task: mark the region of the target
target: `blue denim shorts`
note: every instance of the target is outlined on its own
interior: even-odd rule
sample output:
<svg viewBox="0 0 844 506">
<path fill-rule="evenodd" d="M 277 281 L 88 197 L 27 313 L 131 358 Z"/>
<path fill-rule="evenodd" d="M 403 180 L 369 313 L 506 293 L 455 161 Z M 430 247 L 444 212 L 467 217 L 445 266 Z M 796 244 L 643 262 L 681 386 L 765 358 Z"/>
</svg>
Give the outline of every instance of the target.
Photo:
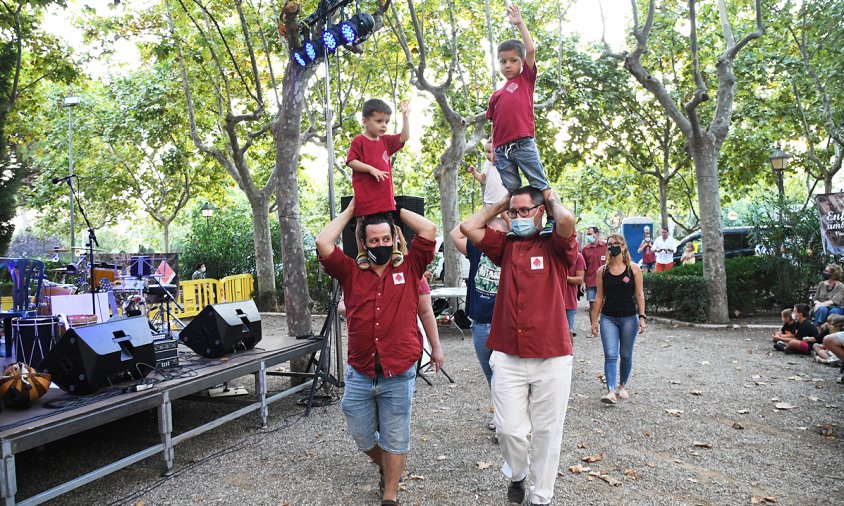
<svg viewBox="0 0 844 506">
<path fill-rule="evenodd" d="M 594 302 L 596 298 L 597 291 L 597 287 L 587 287 L 586 290 L 587 301 L 592 302 Z"/>
<path fill-rule="evenodd" d="M 377 445 L 390 454 L 407 454 L 410 449 L 410 424 L 413 396 L 415 389 L 416 363 L 406 371 L 387 379 L 381 374 L 376 374 L 375 378 L 371 378 L 347 365 L 344 393 L 341 403 L 341 408 L 346 418 L 349 433 L 361 451 L 369 451 Z"/>
</svg>

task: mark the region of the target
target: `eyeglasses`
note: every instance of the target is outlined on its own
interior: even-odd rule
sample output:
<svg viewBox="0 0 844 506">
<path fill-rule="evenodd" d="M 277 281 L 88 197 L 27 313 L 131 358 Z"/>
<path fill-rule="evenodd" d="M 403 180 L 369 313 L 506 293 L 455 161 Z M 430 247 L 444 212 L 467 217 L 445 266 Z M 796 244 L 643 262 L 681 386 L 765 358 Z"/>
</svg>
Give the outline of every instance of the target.
<svg viewBox="0 0 844 506">
<path fill-rule="evenodd" d="M 518 216 L 523 218 L 530 217 L 531 211 L 538 208 L 541 204 L 528 208 L 510 209 L 506 211 L 509 218 L 515 218 Z"/>
</svg>

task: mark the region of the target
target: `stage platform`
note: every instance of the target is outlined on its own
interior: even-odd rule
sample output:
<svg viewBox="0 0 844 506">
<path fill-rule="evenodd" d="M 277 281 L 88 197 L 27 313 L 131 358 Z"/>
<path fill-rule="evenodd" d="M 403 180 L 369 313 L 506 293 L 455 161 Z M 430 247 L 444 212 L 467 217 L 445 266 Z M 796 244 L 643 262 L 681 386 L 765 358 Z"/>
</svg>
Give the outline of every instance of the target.
<svg viewBox="0 0 844 506">
<path fill-rule="evenodd" d="M 292 337 L 264 335 L 256 348 L 219 359 L 204 359 L 183 346 L 179 346 L 180 366 L 152 373 L 143 380 L 116 385 L 83 397 L 74 397 L 54 387 L 32 407 L 25 410 L 7 409 L 0 413 L 0 443 L 2 458 L 0 465 L 0 504 L 7 506 L 39 504 L 159 453 L 163 457 L 165 474 L 173 472 L 175 445 L 251 412 L 259 411 L 262 425 L 266 426 L 270 403 L 309 389 L 314 380 L 309 379 L 298 386 L 270 394 L 267 388 L 267 369 L 288 361 L 319 352 L 323 344 L 322 339 L 296 339 Z M 151 409 L 157 409 L 160 442 L 88 473 L 20 501 L 16 501 L 17 485 L 15 454 Z M 250 374 L 255 378 L 256 401 L 204 424 L 177 435 L 173 435 L 173 414 L 170 402 Z M 125 387 L 141 382 L 154 383 L 149 389 L 137 392 L 124 392 Z"/>
</svg>

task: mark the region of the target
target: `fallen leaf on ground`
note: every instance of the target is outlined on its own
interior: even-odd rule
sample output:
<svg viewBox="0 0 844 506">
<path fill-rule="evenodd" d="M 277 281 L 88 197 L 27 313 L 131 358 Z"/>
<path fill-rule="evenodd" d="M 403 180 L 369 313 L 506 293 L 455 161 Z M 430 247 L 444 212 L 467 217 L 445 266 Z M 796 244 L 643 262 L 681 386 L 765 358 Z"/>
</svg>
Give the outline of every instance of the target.
<svg viewBox="0 0 844 506">
<path fill-rule="evenodd" d="M 694 390 L 690 392 L 691 395 L 696 396 L 702 396 L 703 394 L 703 392 L 698 390 Z"/>
<path fill-rule="evenodd" d="M 448 457 L 445 455 L 440 455 L 436 457 L 437 462 L 438 461 L 443 461 L 447 459 Z"/>
<path fill-rule="evenodd" d="M 589 456 L 583 457 L 581 460 L 584 462 L 591 463 L 598 462 L 603 460 L 603 455 L 601 452 L 600 454 Z"/>
<path fill-rule="evenodd" d="M 780 399 L 776 397 L 774 397 L 769 400 L 772 402 L 778 402 Z"/>
<path fill-rule="evenodd" d="M 705 360 L 698 363 L 701 365 L 709 365 L 710 362 Z"/>
<path fill-rule="evenodd" d="M 670 384 L 678 385 L 682 383 L 678 382 L 680 381 L 670 380 L 669 383 Z"/>
<path fill-rule="evenodd" d="M 666 409 L 665 412 L 670 415 L 673 416 L 677 417 L 681 416 L 684 412 L 683 410 L 671 409 Z"/>
<path fill-rule="evenodd" d="M 476 462 L 476 463 L 478 470 L 484 470 L 490 468 L 492 464 L 490 462 L 480 461 Z"/>
<path fill-rule="evenodd" d="M 753 375 L 752 374 L 751 379 L 761 379 L 761 375 Z"/>
<path fill-rule="evenodd" d="M 421 475 L 411 474 L 410 477 L 411 480 L 416 480 L 416 481 L 425 479 L 425 476 Z"/>
<path fill-rule="evenodd" d="M 788 380 L 795 381 L 803 381 L 804 379 L 802 377 L 798 376 L 795 375 L 788 378 Z"/>
<path fill-rule="evenodd" d="M 796 406 L 786 402 L 780 402 L 775 404 L 775 408 L 781 410 L 789 410 L 795 408 Z"/>
<path fill-rule="evenodd" d="M 700 453 L 694 450 L 689 450 L 689 455 L 694 456 L 699 456 L 700 454 Z"/>
<path fill-rule="evenodd" d="M 588 472 L 592 469 L 589 467 L 585 467 L 580 464 L 576 464 L 576 465 L 571 466 L 568 468 L 571 473 L 575 474 L 579 474 L 584 472 Z"/>
<path fill-rule="evenodd" d="M 776 497 L 772 496 L 764 497 L 753 496 L 751 499 L 751 504 L 772 504 L 777 502 L 777 501 Z"/>
<path fill-rule="evenodd" d="M 810 401 L 817 402 L 821 400 L 818 397 L 810 396 L 808 398 Z"/>
<path fill-rule="evenodd" d="M 634 469 L 630 468 L 626 468 L 623 472 L 624 476 L 630 479 L 637 480 L 641 479 L 640 478 L 640 477 Z"/>
<path fill-rule="evenodd" d="M 662 344 L 661 346 L 662 348 L 666 348 L 671 346 L 671 344 Z"/>
<path fill-rule="evenodd" d="M 698 480 L 694 478 L 690 477 L 689 476 L 688 481 L 689 481 L 693 483 L 698 483 Z"/>
<path fill-rule="evenodd" d="M 749 413 L 749 410 L 745 409 L 738 410 L 737 414 L 745 414 Z"/>
<path fill-rule="evenodd" d="M 768 384 L 766 382 L 758 381 L 757 381 L 756 380 L 755 385 L 760 386 L 764 386 Z"/>
<path fill-rule="evenodd" d="M 693 446 L 696 447 L 701 448 L 705 448 L 709 449 L 712 448 L 712 445 L 708 443 L 703 442 L 699 442 L 695 441 L 697 442 L 693 442 Z"/>
<path fill-rule="evenodd" d="M 683 461 L 680 459 L 674 459 L 673 462 L 679 464 L 683 464 Z"/>
<path fill-rule="evenodd" d="M 732 425 L 732 428 L 740 430 L 745 428 L 742 424 L 738 422 L 734 422 Z"/>
<path fill-rule="evenodd" d="M 579 442 L 581 443 L 578 443 L 577 447 L 581 449 L 585 449 L 589 447 L 588 446 L 587 443 L 583 442 Z"/>
<path fill-rule="evenodd" d="M 604 481 L 611 486 L 616 487 L 622 486 L 622 482 L 614 478 L 607 475 L 599 475 L 598 477 Z"/>
<path fill-rule="evenodd" d="M 654 468 L 656 467 L 656 464 L 652 463 L 647 463 L 645 464 L 647 467 Z"/>
</svg>

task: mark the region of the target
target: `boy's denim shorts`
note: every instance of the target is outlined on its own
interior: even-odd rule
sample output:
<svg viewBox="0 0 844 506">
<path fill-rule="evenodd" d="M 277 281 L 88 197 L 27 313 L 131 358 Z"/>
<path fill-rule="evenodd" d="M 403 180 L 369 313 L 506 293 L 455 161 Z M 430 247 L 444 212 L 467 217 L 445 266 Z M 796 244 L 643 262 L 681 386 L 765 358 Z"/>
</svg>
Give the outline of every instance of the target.
<svg viewBox="0 0 844 506">
<path fill-rule="evenodd" d="M 415 362 L 407 371 L 389 378 L 377 372 L 375 378 L 371 378 L 347 365 L 344 393 L 341 403 L 341 408 L 347 420 L 348 431 L 361 451 L 369 451 L 377 445 L 390 454 L 407 454 L 410 448 L 410 423 L 413 397 L 415 389 L 416 366 Z"/>
</svg>

